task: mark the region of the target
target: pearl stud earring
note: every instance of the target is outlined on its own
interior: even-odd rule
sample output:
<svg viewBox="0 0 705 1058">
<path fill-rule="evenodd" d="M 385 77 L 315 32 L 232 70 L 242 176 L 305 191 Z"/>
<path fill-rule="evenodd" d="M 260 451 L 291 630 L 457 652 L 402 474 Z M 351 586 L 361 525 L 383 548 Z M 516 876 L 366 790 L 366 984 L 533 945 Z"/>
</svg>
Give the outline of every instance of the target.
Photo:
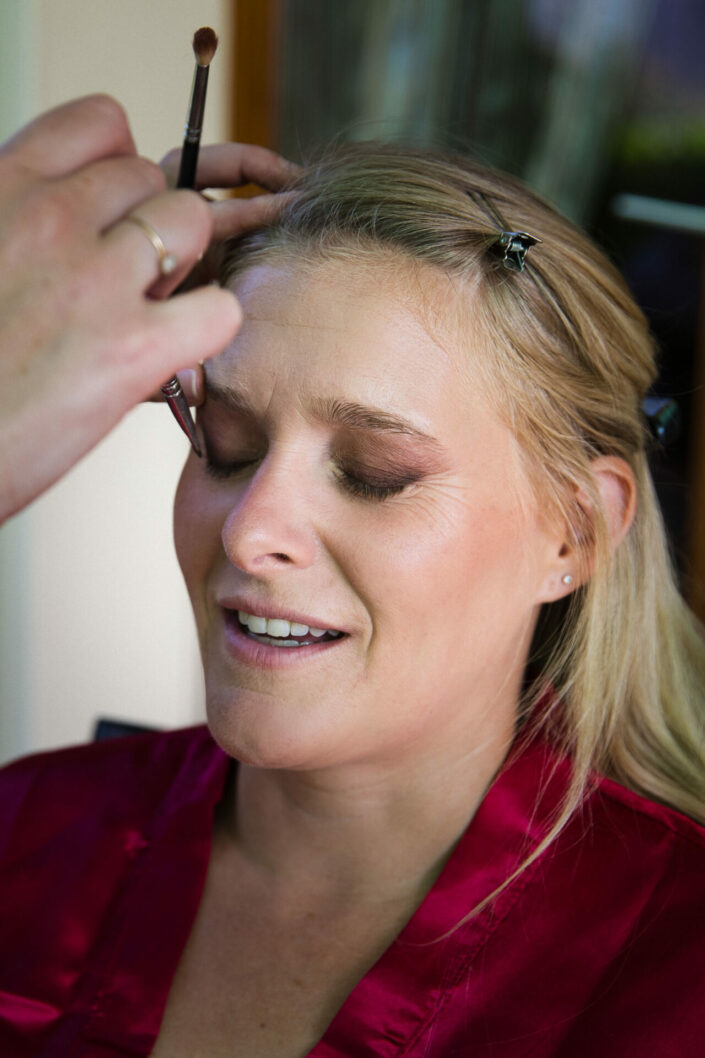
<svg viewBox="0 0 705 1058">
<path fill-rule="evenodd" d="M 561 580 L 564 585 L 569 586 L 573 583 L 573 576 L 569 573 L 567 573 L 562 576 Z"/>
</svg>

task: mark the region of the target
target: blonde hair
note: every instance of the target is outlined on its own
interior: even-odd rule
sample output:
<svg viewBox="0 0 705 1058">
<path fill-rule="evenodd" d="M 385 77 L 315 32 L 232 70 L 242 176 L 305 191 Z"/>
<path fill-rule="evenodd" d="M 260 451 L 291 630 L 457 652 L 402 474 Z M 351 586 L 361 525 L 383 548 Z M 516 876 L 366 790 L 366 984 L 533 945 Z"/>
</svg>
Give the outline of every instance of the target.
<svg viewBox="0 0 705 1058">
<path fill-rule="evenodd" d="M 252 266 L 281 258 L 307 260 L 394 253 L 435 267 L 468 285 L 474 316 L 489 341 L 488 386 L 516 436 L 541 499 L 563 515 L 575 548 L 593 566 L 590 578 L 568 600 L 543 607 L 534 639 L 524 709 L 533 722 L 523 726 L 527 734 L 543 724 L 572 762 L 572 781 L 550 831 L 521 869 L 554 839 L 582 801 L 595 775 L 608 775 L 627 787 L 705 823 L 705 646 L 700 629 L 677 590 L 645 453 L 647 433 L 640 403 L 656 375 L 654 350 L 647 324 L 618 273 L 584 234 L 516 180 L 463 158 L 374 143 L 342 146 L 303 173 L 277 224 L 234 241 L 225 258 L 224 281 L 231 282 Z M 638 486 L 638 510 L 627 537 L 615 551 L 610 547 L 608 528 L 591 472 L 591 461 L 599 455 L 618 456 L 631 466 Z M 531 266 L 522 273 L 509 272 L 497 256 L 495 227 L 472 194 L 483 194 L 512 229 L 536 234 L 542 242 L 528 253 Z M 549 686 L 553 689 L 551 708 L 535 708 Z M 589 517 L 577 501 L 578 488 L 591 500 Z"/>
</svg>

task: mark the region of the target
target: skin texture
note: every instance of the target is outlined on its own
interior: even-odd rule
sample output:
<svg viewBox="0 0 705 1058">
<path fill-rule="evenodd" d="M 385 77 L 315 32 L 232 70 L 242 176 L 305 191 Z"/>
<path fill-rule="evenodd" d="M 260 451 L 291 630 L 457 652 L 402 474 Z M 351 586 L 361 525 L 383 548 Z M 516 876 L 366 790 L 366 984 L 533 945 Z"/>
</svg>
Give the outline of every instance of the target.
<svg viewBox="0 0 705 1058">
<path fill-rule="evenodd" d="M 0 522 L 21 509 L 56 480 L 107 433 L 131 407 L 179 370 L 219 352 L 234 335 L 241 317 L 232 293 L 209 286 L 165 301 L 212 241 L 259 223 L 276 208 L 272 195 L 213 210 L 195 191 L 168 191 L 164 173 L 153 163 L 137 156 L 124 111 L 108 96 L 92 96 L 45 113 L 0 149 L 0 354 L 3 374 L 0 390 Z M 208 186 L 234 186 L 254 179 L 276 191 L 293 172 L 286 161 L 260 148 L 231 145 L 202 153 L 198 179 Z M 137 212 L 157 230 L 167 248 L 178 256 L 179 266 L 167 279 L 159 279 L 156 250 L 136 225 L 118 223 L 130 212 Z M 198 389 L 195 375 L 190 389 Z"/>
<path fill-rule="evenodd" d="M 520 472 L 514 440 L 468 379 L 465 356 L 445 334 L 428 334 L 419 312 L 404 298 L 405 282 L 383 265 L 359 267 L 328 265 L 298 274 L 286 267 L 253 270 L 237 288 L 247 318 L 241 334 L 207 371 L 212 386 L 237 388 L 251 402 L 252 416 L 234 413 L 220 398 L 207 400 L 200 417 L 207 448 L 220 467 L 246 460 L 244 468 L 216 481 L 193 459 L 186 464 L 176 503 L 176 546 L 196 613 L 205 665 L 210 723 L 220 743 L 237 758 L 265 767 L 315 769 L 349 766 L 394 771 L 486 752 L 496 768 L 511 738 L 519 683 L 539 602 L 563 593 L 560 532 L 544 525 Z M 329 652 L 308 660 L 300 650 L 283 673 L 241 663 L 224 649 L 222 601 L 233 598 L 251 613 L 264 609 L 310 614 L 321 627 L 340 629 L 348 634 Z M 325 423 L 320 416 L 319 402 L 333 397 L 403 415 L 435 440 L 434 444 L 395 432 Z M 375 480 L 410 482 L 401 492 L 382 501 L 356 496 L 340 478 L 345 472 Z"/>
</svg>

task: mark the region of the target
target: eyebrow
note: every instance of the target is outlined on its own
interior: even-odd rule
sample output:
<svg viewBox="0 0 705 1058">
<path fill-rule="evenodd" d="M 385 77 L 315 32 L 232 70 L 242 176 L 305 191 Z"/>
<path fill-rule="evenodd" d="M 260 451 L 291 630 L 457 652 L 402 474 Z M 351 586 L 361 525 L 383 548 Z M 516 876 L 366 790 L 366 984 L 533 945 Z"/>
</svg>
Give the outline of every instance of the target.
<svg viewBox="0 0 705 1058">
<path fill-rule="evenodd" d="M 320 398 L 313 401 L 314 415 L 321 421 L 354 429 L 381 431 L 405 435 L 438 449 L 442 447 L 436 438 L 420 429 L 407 419 L 390 412 L 374 407 L 367 406 L 360 403 L 332 398 Z"/>
<path fill-rule="evenodd" d="M 362 430 L 380 431 L 408 436 L 439 452 L 443 450 L 443 446 L 436 438 L 420 429 L 406 418 L 379 408 L 364 405 L 358 402 L 343 400 L 335 398 L 316 398 L 312 403 L 313 416 L 317 420 L 327 424 Z M 257 416 L 255 410 L 245 393 L 233 387 L 217 384 L 206 375 L 205 385 L 207 396 L 234 412 L 255 419 Z"/>
<path fill-rule="evenodd" d="M 218 384 L 212 379 L 206 370 L 204 380 L 206 397 L 219 403 L 234 413 L 241 414 L 250 418 L 256 418 L 254 408 L 245 393 L 232 387 Z"/>
</svg>

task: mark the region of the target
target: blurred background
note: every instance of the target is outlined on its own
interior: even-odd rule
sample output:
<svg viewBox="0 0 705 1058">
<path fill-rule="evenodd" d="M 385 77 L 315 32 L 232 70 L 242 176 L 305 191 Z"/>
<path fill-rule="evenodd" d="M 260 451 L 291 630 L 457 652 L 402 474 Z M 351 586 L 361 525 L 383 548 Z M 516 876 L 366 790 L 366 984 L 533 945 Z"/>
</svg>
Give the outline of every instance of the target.
<svg viewBox="0 0 705 1058">
<path fill-rule="evenodd" d="M 620 267 L 651 323 L 661 348 L 661 375 L 655 393 L 677 399 L 684 419 L 679 441 L 653 456 L 653 468 L 684 589 L 693 606 L 705 617 L 705 67 L 705 5 L 699 0 L 324 0 L 105 0 L 0 0 L 0 139 L 37 113 L 76 95 L 106 90 L 125 104 L 141 153 L 157 159 L 181 138 L 192 71 L 191 36 L 200 25 L 213 25 L 221 41 L 211 72 L 204 142 L 233 137 L 271 146 L 299 162 L 333 139 L 392 139 L 466 152 L 518 175 L 591 232 Z M 163 728 L 198 722 L 203 716 L 201 679 L 191 615 L 171 544 L 171 497 L 187 449 L 164 407 L 141 407 L 49 494 L 0 530 L 0 760 L 37 749 L 90 739 L 98 716 Z"/>
</svg>

